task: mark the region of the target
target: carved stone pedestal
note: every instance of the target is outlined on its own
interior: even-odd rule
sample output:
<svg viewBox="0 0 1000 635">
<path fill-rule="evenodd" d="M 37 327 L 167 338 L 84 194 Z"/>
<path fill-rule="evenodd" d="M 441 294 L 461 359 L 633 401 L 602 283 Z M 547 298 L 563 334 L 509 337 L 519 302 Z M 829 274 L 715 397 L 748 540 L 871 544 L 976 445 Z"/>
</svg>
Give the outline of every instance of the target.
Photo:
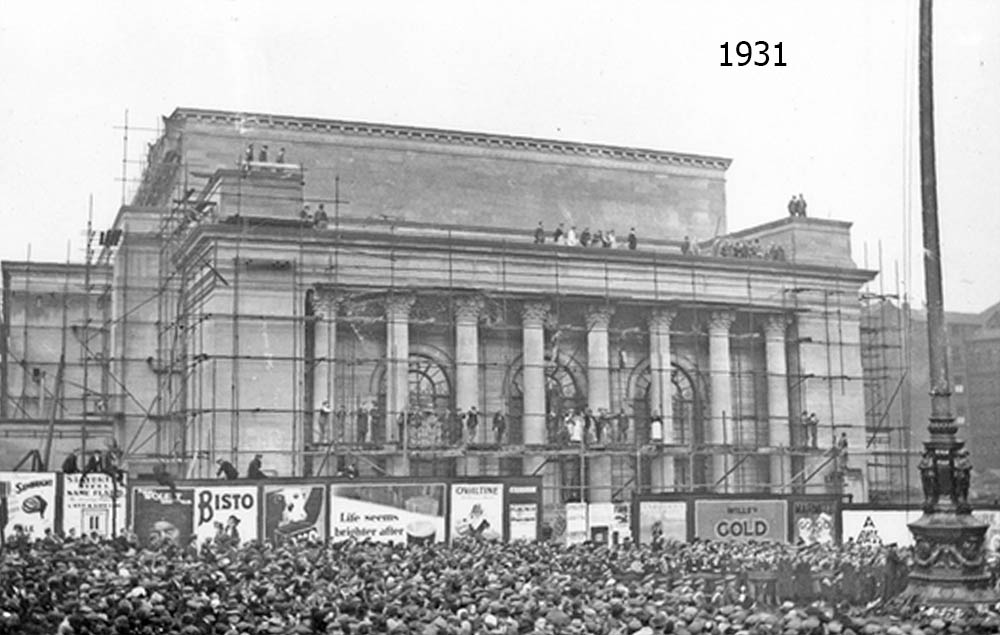
<svg viewBox="0 0 1000 635">
<path fill-rule="evenodd" d="M 996 602 L 1000 599 L 990 585 L 990 577 L 985 568 L 984 540 L 988 525 L 970 515 L 951 512 L 924 513 L 924 516 L 908 525 L 915 539 L 914 564 L 909 575 L 909 584 L 900 599 L 914 601 L 920 605 L 965 605 Z"/>
</svg>

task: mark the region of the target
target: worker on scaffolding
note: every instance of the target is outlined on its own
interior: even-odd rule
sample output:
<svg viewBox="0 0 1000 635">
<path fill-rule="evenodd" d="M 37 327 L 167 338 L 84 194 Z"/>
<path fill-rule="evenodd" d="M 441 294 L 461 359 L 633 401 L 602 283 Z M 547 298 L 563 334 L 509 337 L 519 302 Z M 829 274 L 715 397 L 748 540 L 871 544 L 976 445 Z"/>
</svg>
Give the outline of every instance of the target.
<svg viewBox="0 0 1000 635">
<path fill-rule="evenodd" d="M 806 447 L 810 447 L 814 449 L 818 448 L 818 431 L 819 419 L 816 414 L 803 410 L 801 414 L 801 419 L 804 432 L 804 442 Z"/>
<path fill-rule="evenodd" d="M 477 439 L 476 438 L 479 420 L 479 415 L 477 407 L 473 404 L 466 413 L 465 418 L 465 427 L 467 432 L 466 443 L 468 444 L 475 443 Z"/>
<path fill-rule="evenodd" d="M 216 462 L 219 467 L 216 475 L 217 477 L 222 476 L 226 480 L 237 480 L 239 477 L 238 471 L 232 463 L 220 457 Z"/>
<path fill-rule="evenodd" d="M 848 453 L 848 440 L 846 432 L 842 432 L 837 444 L 836 448 L 838 456 L 840 471 L 847 471 Z"/>
<path fill-rule="evenodd" d="M 543 226 L 543 222 L 540 220 L 535 230 L 534 235 L 534 244 L 545 244 L 545 231 Z"/>
<path fill-rule="evenodd" d="M 628 415 L 626 413 L 624 408 L 621 407 L 616 417 L 617 421 L 617 441 L 620 443 L 627 443 L 628 441 L 630 423 Z"/>
<path fill-rule="evenodd" d="M 663 441 L 663 420 L 659 410 L 654 410 L 651 416 L 650 423 L 650 441 L 655 444 L 661 444 Z"/>
<path fill-rule="evenodd" d="M 495 441 L 498 445 L 502 444 L 507 425 L 506 418 L 502 410 L 498 410 L 495 414 L 492 422 Z"/>
<path fill-rule="evenodd" d="M 267 479 L 267 475 L 262 470 L 262 454 L 255 454 L 248 467 L 247 478 L 253 480 Z"/>
<path fill-rule="evenodd" d="M 79 472 L 77 456 L 75 452 L 71 451 L 64 460 L 62 464 L 61 470 L 63 474 L 75 474 Z"/>
<path fill-rule="evenodd" d="M 326 444 L 332 437 L 330 433 L 331 420 L 333 411 L 329 400 L 324 400 L 321 405 L 318 415 L 318 428 L 314 437 L 314 442 Z"/>
</svg>

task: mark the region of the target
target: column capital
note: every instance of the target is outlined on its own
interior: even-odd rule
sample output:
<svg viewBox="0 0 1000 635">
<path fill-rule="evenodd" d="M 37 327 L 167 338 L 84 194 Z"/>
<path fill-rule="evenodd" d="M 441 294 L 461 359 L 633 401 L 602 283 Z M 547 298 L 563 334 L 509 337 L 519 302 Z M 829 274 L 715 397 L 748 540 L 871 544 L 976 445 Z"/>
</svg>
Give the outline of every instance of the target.
<svg viewBox="0 0 1000 635">
<path fill-rule="evenodd" d="M 605 305 L 596 305 L 588 308 L 585 316 L 586 324 L 588 331 L 597 330 L 607 330 L 609 326 L 611 318 L 614 312 L 613 307 Z"/>
<path fill-rule="evenodd" d="M 393 294 L 387 295 L 384 301 L 386 316 L 389 321 L 407 321 L 411 310 L 416 300 L 415 294 Z"/>
<path fill-rule="evenodd" d="M 764 323 L 764 333 L 766 339 L 784 339 L 786 331 L 790 323 L 788 316 L 781 314 L 769 316 Z"/>
<path fill-rule="evenodd" d="M 711 315 L 708 325 L 710 332 L 715 331 L 724 331 L 728 333 L 729 330 L 735 320 L 735 313 L 731 311 L 714 311 Z"/>
<path fill-rule="evenodd" d="M 544 327 L 546 321 L 548 317 L 551 308 L 549 302 L 526 302 L 522 308 L 522 315 L 523 325 L 527 327 Z"/>
<path fill-rule="evenodd" d="M 673 319 L 677 316 L 677 311 L 670 309 L 654 309 L 650 314 L 648 318 L 649 327 L 651 331 L 658 332 L 670 329 Z"/>
<path fill-rule="evenodd" d="M 454 307 L 456 322 L 468 324 L 473 324 L 477 323 L 482 315 L 484 304 L 483 298 L 477 295 L 465 296 L 456 298 L 454 302 Z"/>
<path fill-rule="evenodd" d="M 342 295 L 335 292 L 315 290 L 313 298 L 313 308 L 314 314 L 317 318 L 331 320 L 336 318 L 343 300 Z"/>
</svg>

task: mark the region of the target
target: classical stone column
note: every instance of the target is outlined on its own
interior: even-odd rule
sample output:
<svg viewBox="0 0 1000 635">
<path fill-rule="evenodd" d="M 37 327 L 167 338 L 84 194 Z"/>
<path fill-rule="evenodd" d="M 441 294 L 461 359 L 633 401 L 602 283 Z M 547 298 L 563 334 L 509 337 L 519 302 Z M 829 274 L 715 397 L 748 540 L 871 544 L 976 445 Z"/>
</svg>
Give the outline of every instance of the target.
<svg viewBox="0 0 1000 635">
<path fill-rule="evenodd" d="M 711 398 L 709 443 L 716 445 L 730 445 L 734 444 L 732 418 L 733 412 L 731 382 L 730 337 L 730 329 L 735 317 L 732 312 L 721 311 L 712 313 L 709 325 L 709 367 L 711 378 Z M 726 474 L 734 459 L 728 453 L 717 451 L 713 456 L 712 483 L 718 482 Z M 730 491 L 731 474 L 716 489 L 722 492 Z"/>
<path fill-rule="evenodd" d="M 649 318 L 650 362 L 650 415 L 657 411 L 663 419 L 663 444 L 676 444 L 673 421 L 673 388 L 671 377 L 670 327 L 677 312 L 671 310 L 659 309 L 653 311 Z M 672 454 L 659 454 L 652 458 L 652 485 L 655 491 L 673 490 L 675 483 L 674 458 Z M 648 425 L 648 421 L 641 424 Z"/>
<path fill-rule="evenodd" d="M 408 294 L 388 296 L 385 301 L 386 323 L 386 391 L 385 438 L 387 442 L 402 442 L 398 434 L 397 419 L 400 413 L 405 413 L 408 409 L 409 389 L 408 378 L 409 338 L 409 319 L 410 311 L 415 301 L 415 296 Z"/>
<path fill-rule="evenodd" d="M 480 443 L 484 441 L 486 433 L 490 431 L 489 421 L 485 411 L 480 407 L 479 358 L 478 326 L 483 307 L 482 297 L 474 296 L 458 298 L 455 303 L 456 342 L 455 346 L 456 364 L 456 375 L 455 408 L 460 413 L 466 413 L 472 405 L 482 410 L 480 424 L 477 429 L 476 438 L 469 441 Z M 471 457 L 463 459 L 464 468 L 463 472 L 467 475 L 476 475 L 480 473 L 480 460 Z"/>
<path fill-rule="evenodd" d="M 313 389 L 314 400 L 313 425 L 313 442 L 327 442 L 337 438 L 343 431 L 332 429 L 333 421 L 333 413 L 337 408 L 334 398 L 336 369 L 337 317 L 341 299 L 334 293 L 322 293 L 317 291 L 314 313 L 316 318 L 315 325 Z M 328 402 L 330 412 L 324 422 L 322 412 L 322 404 Z"/>
<path fill-rule="evenodd" d="M 599 306 L 590 308 L 586 315 L 588 354 L 588 406 L 596 417 L 602 408 L 610 412 L 610 374 L 608 329 L 613 309 L 607 306 Z M 612 462 L 610 456 L 590 456 L 589 483 L 589 502 L 611 502 L 611 482 Z M 603 440 L 614 433 L 609 429 L 604 431 Z"/>
<path fill-rule="evenodd" d="M 790 427 L 788 403 L 788 382 L 786 358 L 786 336 L 787 320 L 784 315 L 770 317 L 764 325 L 766 369 L 768 392 L 769 426 L 770 446 L 787 448 L 790 444 Z M 773 485 L 784 484 L 780 491 L 786 491 L 791 477 L 790 458 L 779 453 L 771 457 L 771 481 Z"/>
<path fill-rule="evenodd" d="M 546 443 L 546 403 L 544 358 L 545 352 L 544 327 L 550 308 L 549 303 L 539 302 L 528 302 L 522 307 L 522 393 L 523 397 L 522 428 L 522 438 L 525 445 L 540 445 Z M 523 474 L 534 474 L 540 469 L 545 470 L 542 475 L 546 494 L 550 495 L 546 503 L 555 502 L 551 479 L 556 471 L 543 466 L 546 457 L 536 454 L 526 454 L 523 463 Z"/>
</svg>

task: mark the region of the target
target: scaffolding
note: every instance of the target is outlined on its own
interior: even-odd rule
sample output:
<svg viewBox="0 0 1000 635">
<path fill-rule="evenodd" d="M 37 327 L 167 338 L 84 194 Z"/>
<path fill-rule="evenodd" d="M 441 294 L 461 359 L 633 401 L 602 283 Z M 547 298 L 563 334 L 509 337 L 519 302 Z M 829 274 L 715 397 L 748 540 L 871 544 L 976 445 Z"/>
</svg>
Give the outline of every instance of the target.
<svg viewBox="0 0 1000 635">
<path fill-rule="evenodd" d="M 157 145 L 152 150 L 146 181 L 171 190 L 169 204 L 156 207 L 152 272 L 128 272 L 129 258 L 118 264 L 122 274 L 84 287 L 119 306 L 117 313 L 105 309 L 100 325 L 89 315 L 78 335 L 84 352 L 83 401 L 103 406 L 83 407 L 84 430 L 92 414 L 118 422 L 125 458 L 134 474 L 162 465 L 187 477 L 214 477 L 214 460 L 225 457 L 243 468 L 254 454 L 263 454 L 265 467 L 287 458 L 279 475 L 335 474 L 351 466 L 368 475 L 396 472 L 400 460 L 414 476 L 521 475 L 527 454 L 543 457 L 533 470 L 556 474 L 545 482 L 556 502 L 586 501 L 595 487 L 606 489 L 612 501 L 654 491 L 656 467 L 669 462 L 679 491 L 776 492 L 841 491 L 843 473 L 833 448 L 808 446 L 799 412 L 823 409 L 823 430 L 834 436 L 863 422 L 843 419 L 835 407 L 837 396 L 864 378 L 845 372 L 845 343 L 844 310 L 854 299 L 851 291 L 801 286 L 792 265 L 774 264 L 774 272 L 748 270 L 729 302 L 721 304 L 704 297 L 705 274 L 693 265 L 683 294 L 660 278 L 663 249 L 648 250 L 653 301 L 632 301 L 615 290 L 629 281 L 613 267 L 621 252 L 537 246 L 530 257 L 542 264 L 534 272 L 512 271 L 528 246 L 522 234 L 464 226 L 431 226 L 390 217 L 368 218 L 343 214 L 338 174 L 333 200 L 305 200 L 301 166 L 250 161 L 213 174 L 190 173 L 179 149 Z M 544 336 L 545 413 L 524 413 L 521 306 L 547 284 L 553 284 Z M 678 313 L 667 331 L 674 357 L 667 365 L 673 405 L 664 444 L 652 433 L 650 343 L 645 311 L 668 305 Z M 792 326 L 786 363 L 787 417 L 778 422 L 770 413 L 763 321 L 777 315 L 810 319 L 823 327 L 801 337 Z M 610 376 L 606 413 L 592 412 L 587 420 L 588 308 L 613 306 L 617 311 L 607 330 L 609 364 L 595 369 Z M 731 411 L 712 413 L 709 339 L 703 325 L 715 313 L 735 310 L 729 340 Z M 469 362 L 454 355 L 459 300 L 474 296 L 482 302 L 477 361 Z M 405 355 L 388 350 L 385 296 L 412 296 L 408 327 L 411 345 Z M 463 366 L 472 363 L 478 378 L 478 427 L 470 433 L 466 405 L 456 403 L 456 377 Z M 407 365 L 408 405 L 399 411 L 387 398 L 393 361 Z M 423 269 L 414 266 L 413 251 L 435 254 L 441 285 L 413 288 Z M 151 314 L 153 339 L 145 356 L 127 342 L 145 310 Z M 824 350 L 826 370 L 805 372 L 797 349 L 804 345 Z M 521 424 L 524 416 L 541 417 L 546 428 L 542 445 L 525 443 Z M 128 369 L 144 363 L 155 379 L 154 389 L 140 396 Z M 332 357 L 317 349 L 318 331 L 330 323 L 330 306 L 336 307 Z M 279 430 L 295 450 L 271 450 L 259 430 Z M 330 404 L 316 381 L 324 363 L 335 368 Z M 759 289 L 764 275 L 785 281 L 780 294 L 763 297 Z M 302 213 L 306 205 L 329 205 L 333 216 L 323 223 Z M 193 240 L 200 227 L 218 231 L 220 240 Z M 287 180 L 271 194 L 254 179 Z M 790 430 L 787 444 L 770 438 L 776 425 Z M 159 202 L 146 188 L 135 202 L 149 207 Z M 585 417 L 582 435 L 566 428 L 576 415 Z M 721 258 L 695 255 L 690 262 L 721 263 Z M 492 256 L 469 258 L 488 242 Z M 594 481 L 599 462 L 607 481 Z M 114 260 L 106 248 L 101 261 Z"/>
<path fill-rule="evenodd" d="M 900 504 L 909 502 L 910 482 L 914 459 L 910 446 L 910 417 L 908 403 L 911 392 L 909 372 L 910 366 L 908 340 L 910 325 L 909 303 L 900 298 L 898 276 L 894 293 L 886 293 L 883 275 L 879 275 L 877 289 L 867 288 L 860 295 L 862 309 L 860 330 L 861 338 L 862 366 L 864 374 L 866 442 L 870 458 L 866 467 L 871 502 Z M 878 247 L 879 270 L 882 270 L 881 243 Z"/>
</svg>

